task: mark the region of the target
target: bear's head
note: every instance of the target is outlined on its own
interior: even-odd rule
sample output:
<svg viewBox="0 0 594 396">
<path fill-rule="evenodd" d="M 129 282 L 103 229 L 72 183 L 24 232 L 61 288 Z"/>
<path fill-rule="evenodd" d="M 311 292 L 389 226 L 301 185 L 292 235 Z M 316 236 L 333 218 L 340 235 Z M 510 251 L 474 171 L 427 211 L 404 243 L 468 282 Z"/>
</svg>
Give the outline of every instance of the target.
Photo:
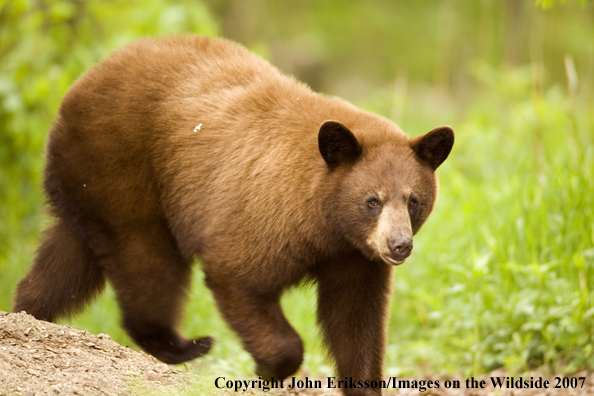
<svg viewBox="0 0 594 396">
<path fill-rule="evenodd" d="M 350 244 L 361 251 L 364 255 L 373 260 L 381 259 L 387 263 L 397 265 L 403 263 L 412 251 L 412 239 L 432 211 L 437 195 L 438 184 L 435 171 L 449 155 L 454 142 L 454 131 L 448 126 L 439 127 L 423 135 L 410 139 L 399 131 L 388 128 L 379 132 L 353 132 L 341 123 L 327 120 L 320 128 L 318 136 L 319 151 L 326 164 L 332 190 L 323 205 L 326 216 L 343 235 Z"/>
</svg>

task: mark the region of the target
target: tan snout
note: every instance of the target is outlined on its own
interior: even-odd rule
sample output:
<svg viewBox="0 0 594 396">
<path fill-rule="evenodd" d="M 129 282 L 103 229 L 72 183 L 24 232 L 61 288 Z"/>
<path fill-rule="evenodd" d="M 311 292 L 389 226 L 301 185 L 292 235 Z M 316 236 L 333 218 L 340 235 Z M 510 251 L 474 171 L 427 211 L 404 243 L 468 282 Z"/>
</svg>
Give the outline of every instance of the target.
<svg viewBox="0 0 594 396">
<path fill-rule="evenodd" d="M 413 248 L 412 231 L 409 215 L 405 208 L 395 208 L 392 206 L 387 206 L 383 208 L 375 228 L 367 240 L 368 244 L 382 260 L 390 264 L 397 265 L 402 264 L 411 253 Z"/>
</svg>

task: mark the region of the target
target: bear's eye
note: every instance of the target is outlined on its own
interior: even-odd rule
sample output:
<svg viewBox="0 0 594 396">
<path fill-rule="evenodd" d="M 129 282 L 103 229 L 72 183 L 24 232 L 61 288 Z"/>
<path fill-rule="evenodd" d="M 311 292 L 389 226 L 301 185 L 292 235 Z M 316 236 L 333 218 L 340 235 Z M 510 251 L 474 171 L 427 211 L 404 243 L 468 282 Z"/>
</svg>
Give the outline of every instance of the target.
<svg viewBox="0 0 594 396">
<path fill-rule="evenodd" d="M 408 203 L 408 210 L 411 215 L 415 213 L 419 207 L 419 203 L 418 199 L 414 196 L 411 195 L 409 198 Z"/>
<path fill-rule="evenodd" d="M 382 206 L 380 201 L 376 198 L 372 198 L 374 197 L 367 199 L 367 204 L 369 208 L 374 209 L 380 208 Z"/>
</svg>

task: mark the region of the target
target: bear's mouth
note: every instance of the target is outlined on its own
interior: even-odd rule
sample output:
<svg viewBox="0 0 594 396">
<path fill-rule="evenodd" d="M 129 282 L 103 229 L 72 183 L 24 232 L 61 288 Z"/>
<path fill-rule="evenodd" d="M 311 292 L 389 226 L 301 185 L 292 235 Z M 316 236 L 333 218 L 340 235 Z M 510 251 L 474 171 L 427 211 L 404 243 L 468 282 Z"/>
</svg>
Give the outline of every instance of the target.
<svg viewBox="0 0 594 396">
<path fill-rule="evenodd" d="M 399 265 L 405 262 L 406 258 L 398 259 L 394 258 L 387 254 L 382 254 L 382 258 L 388 263 L 395 265 Z"/>
</svg>

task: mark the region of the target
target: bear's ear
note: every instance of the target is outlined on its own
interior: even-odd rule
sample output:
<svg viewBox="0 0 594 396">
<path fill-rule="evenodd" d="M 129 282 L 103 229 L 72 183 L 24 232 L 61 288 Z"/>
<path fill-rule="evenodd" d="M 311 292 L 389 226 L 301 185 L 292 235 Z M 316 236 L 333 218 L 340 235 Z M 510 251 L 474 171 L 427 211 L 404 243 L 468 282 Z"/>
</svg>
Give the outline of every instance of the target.
<svg viewBox="0 0 594 396">
<path fill-rule="evenodd" d="M 332 169 L 341 163 L 353 161 L 359 157 L 362 152 L 362 149 L 352 132 L 346 126 L 334 121 L 325 121 L 320 128 L 318 136 L 318 142 L 319 150 L 328 167 Z"/>
<path fill-rule="evenodd" d="M 410 146 L 420 159 L 429 165 L 435 170 L 443 163 L 450 153 L 454 143 L 454 131 L 448 126 L 442 126 L 432 130 L 426 134 L 410 139 Z"/>
</svg>

